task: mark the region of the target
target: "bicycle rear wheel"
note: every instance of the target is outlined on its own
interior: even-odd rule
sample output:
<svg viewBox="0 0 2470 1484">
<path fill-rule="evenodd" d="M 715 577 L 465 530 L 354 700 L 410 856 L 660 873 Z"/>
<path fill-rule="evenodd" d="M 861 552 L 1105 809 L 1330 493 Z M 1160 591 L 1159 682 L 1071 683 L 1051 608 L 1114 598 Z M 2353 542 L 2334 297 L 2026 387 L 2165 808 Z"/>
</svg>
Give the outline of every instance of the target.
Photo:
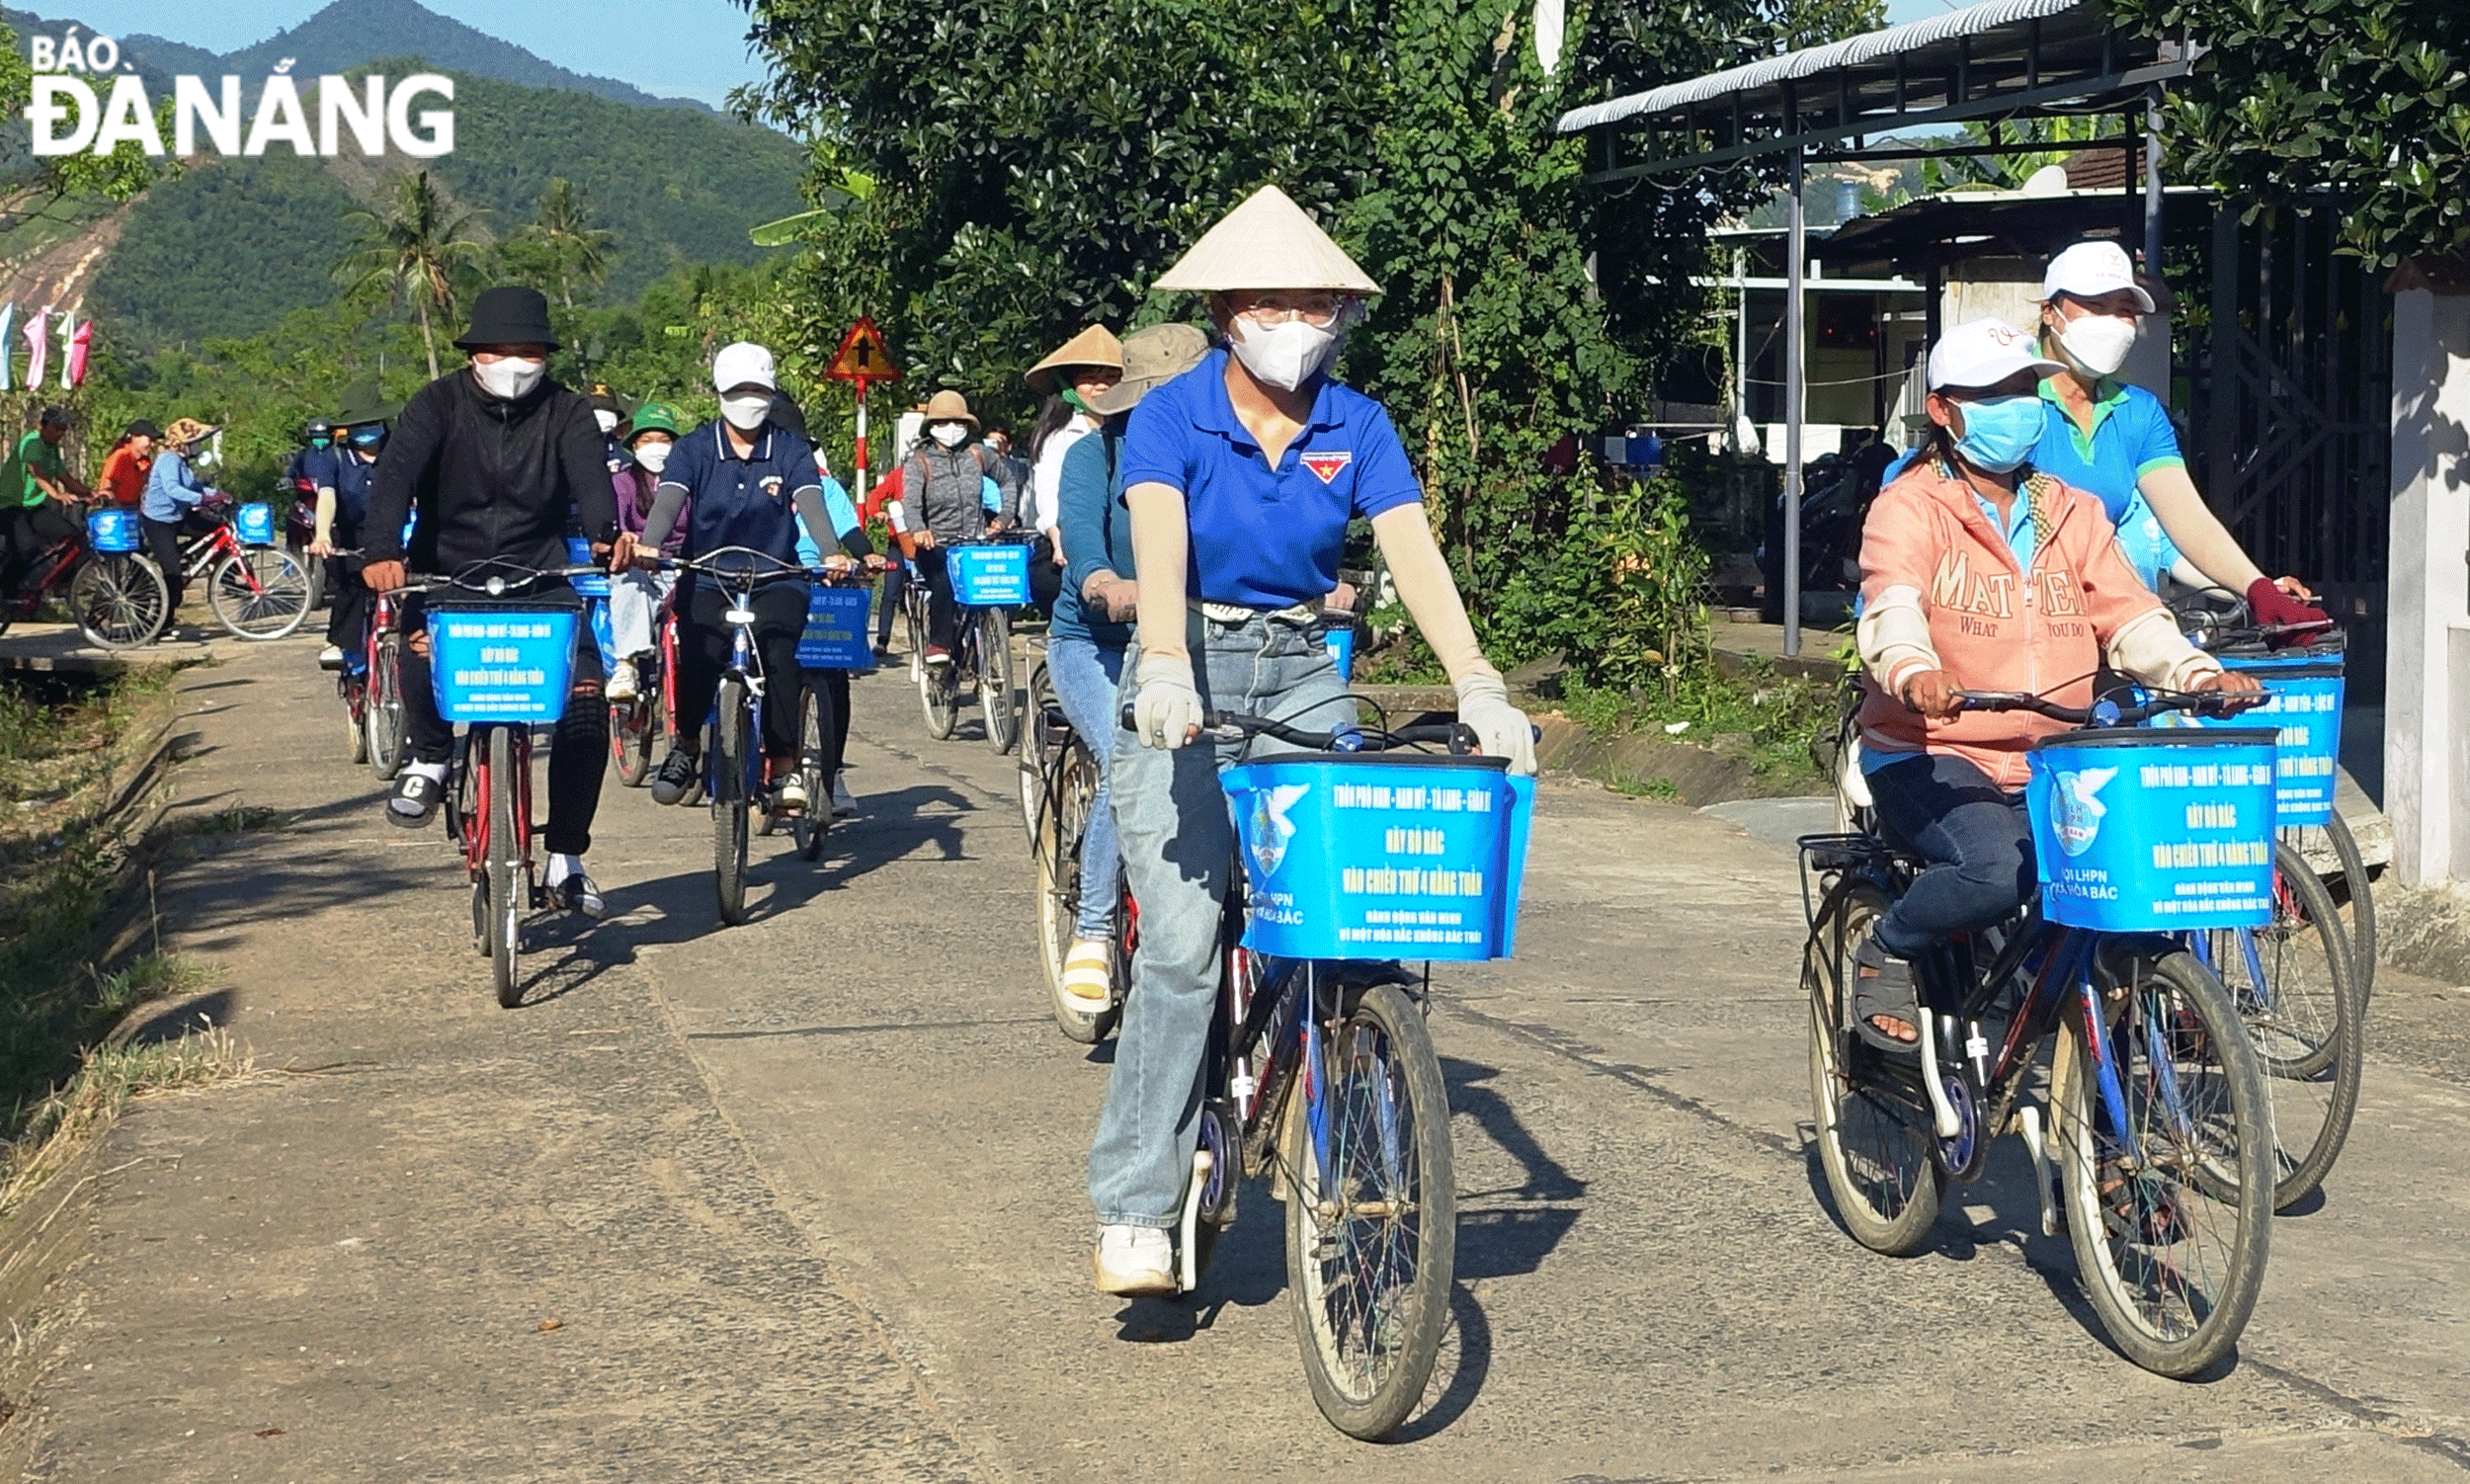
<svg viewBox="0 0 2470 1484">
<path fill-rule="evenodd" d="M 991 607 L 980 612 L 978 698 L 989 744 L 999 755 L 1009 751 L 1018 739 L 1020 721 L 1015 695 L 1015 672 L 1009 640 L 1009 623 L 1007 612 Z"/>
<path fill-rule="evenodd" d="M 488 771 L 481 790 L 486 793 L 487 828 L 485 876 L 488 892 L 487 933 L 497 999 L 502 1008 L 516 1008 L 523 997 L 519 974 L 520 929 L 524 908 L 519 887 L 521 842 L 518 833 L 516 802 L 522 791 L 511 726 L 497 725 L 490 727 L 486 752 Z"/>
<path fill-rule="evenodd" d="M 160 635 L 172 618 L 169 591 L 162 575 L 150 562 L 130 553 L 92 554 L 77 569 L 69 584 L 69 603 L 74 620 L 88 642 L 104 648 L 124 649 L 147 645 Z"/>
<path fill-rule="evenodd" d="M 651 766 L 653 746 L 651 719 L 657 703 L 645 696 L 634 700 L 610 702 L 612 750 L 618 777 L 622 786 L 639 787 L 647 781 Z"/>
<path fill-rule="evenodd" d="M 718 716 L 714 739 L 717 751 L 711 762 L 716 894 L 719 915 L 725 925 L 745 923 L 745 879 L 749 853 L 751 797 L 750 774 L 753 733 L 752 714 L 743 681 L 733 677 L 723 680 L 718 693 Z"/>
<path fill-rule="evenodd" d="M 2254 1046 L 2221 983 L 2185 950 L 2137 955 L 2104 975 L 2123 996 L 2100 1034 L 2122 1090 L 2141 1164 L 2129 1161 L 2127 1143 L 2108 1124 L 2093 1062 L 2087 1058 L 2081 1013 L 2071 1013 L 2055 1056 L 2052 1135 L 2080 1280 L 2112 1343 L 2137 1365 L 2179 1379 L 2201 1373 L 2230 1353 L 2252 1312 L 2265 1270 L 2274 1180 L 2269 1107 Z"/>
<path fill-rule="evenodd" d="M 820 857 L 829 832 L 832 815 L 830 780 L 823 775 L 822 761 L 826 748 L 826 703 L 819 682 L 810 680 L 801 701 L 798 764 L 807 791 L 809 806 L 789 817 L 795 849 L 800 861 L 813 862 Z"/>
<path fill-rule="evenodd" d="M 1032 667 L 1028 688 L 1021 742 L 1017 757 L 1017 780 L 1025 825 L 1034 854 L 1040 838 L 1039 816 L 1045 793 L 1045 778 L 1059 750 L 1053 743 L 1048 719 L 1055 709 L 1048 665 L 1042 661 Z"/>
<path fill-rule="evenodd" d="M 1884 892 L 1869 882 L 1848 881 L 1829 893 L 1804 950 L 1803 982 L 1809 997 L 1809 1071 L 1821 1165 L 1836 1211 L 1849 1233 L 1865 1248 L 1894 1257 L 1910 1256 L 1924 1248 L 1940 1210 L 1947 1175 L 1934 1155 L 1935 1124 L 1916 1063 L 1909 1072 L 1862 1040 L 1852 1025 L 1854 956 L 1888 904 Z"/>
<path fill-rule="evenodd" d="M 367 723 L 368 698 L 367 677 L 345 678 L 339 687 L 345 703 L 350 761 L 356 764 L 367 763 L 370 758 L 369 732 Z"/>
<path fill-rule="evenodd" d="M 1327 1044 L 1316 1098 L 1287 1120 L 1287 1261 L 1289 1292 L 1310 1387 L 1324 1417 L 1348 1436 L 1373 1441 L 1393 1431 L 1419 1404 L 1438 1357 L 1454 1280 L 1454 1180 L 1445 1086 L 1420 1010 L 1396 984 L 1364 988 Z M 1326 1119 L 1327 1165 L 1316 1157 L 1312 1127 Z"/>
<path fill-rule="evenodd" d="M 2263 929 L 2217 930 L 2205 935 L 2203 957 L 2229 994 L 2254 1043 L 2260 1061 L 2275 1139 L 2274 1209 L 2287 1209 L 2318 1189 L 2342 1150 L 2355 1113 L 2363 1067 L 2364 1015 L 2350 973 L 2351 955 L 2328 891 L 2293 846 L 2277 845 L 2273 920 Z"/>
<path fill-rule="evenodd" d="M 381 779 L 392 780 L 406 761 L 408 724 L 401 685 L 402 638 L 396 633 L 381 634 L 368 681 L 369 691 L 365 713 L 370 761 Z"/>
<path fill-rule="evenodd" d="M 1091 1045 L 1103 1040 L 1117 1017 L 1115 1008 L 1094 1016 L 1082 1010 L 1063 990 L 1064 963 L 1075 938 L 1081 903 L 1081 856 L 1096 785 L 1096 765 L 1085 745 L 1076 737 L 1056 757 L 1050 791 L 1041 809 L 1040 835 L 1034 852 L 1037 875 L 1041 958 L 1057 1028 L 1070 1041 Z"/>
<path fill-rule="evenodd" d="M 2329 816 L 2323 828 L 2339 863 L 2350 911 L 2348 934 L 2351 961 L 2351 976 L 2359 1005 L 2364 1008 L 2371 1000 L 2378 951 L 2376 915 L 2372 885 L 2352 833 L 2338 813 Z"/>
<path fill-rule="evenodd" d="M 297 629 L 309 611 L 309 584 L 303 568 L 288 552 L 275 547 L 247 547 L 216 564 L 208 583 L 208 604 L 218 621 L 238 637 L 256 640 L 283 638 Z"/>
</svg>

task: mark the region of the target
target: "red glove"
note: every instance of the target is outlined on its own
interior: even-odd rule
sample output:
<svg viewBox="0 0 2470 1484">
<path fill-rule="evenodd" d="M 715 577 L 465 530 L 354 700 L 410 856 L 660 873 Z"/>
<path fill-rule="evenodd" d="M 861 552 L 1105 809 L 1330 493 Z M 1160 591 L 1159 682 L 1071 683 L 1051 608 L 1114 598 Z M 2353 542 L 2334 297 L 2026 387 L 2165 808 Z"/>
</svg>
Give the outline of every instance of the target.
<svg viewBox="0 0 2470 1484">
<path fill-rule="evenodd" d="M 2260 577 L 2248 588 L 2246 597 L 2256 621 L 2265 627 L 2299 626 L 2320 630 L 2332 626 L 2329 615 L 2322 610 L 2298 602 L 2284 593 L 2268 578 Z M 2306 641 L 2311 635 L 2301 632 L 2285 632 L 2271 637 L 2268 646 L 2276 648 Z"/>
</svg>

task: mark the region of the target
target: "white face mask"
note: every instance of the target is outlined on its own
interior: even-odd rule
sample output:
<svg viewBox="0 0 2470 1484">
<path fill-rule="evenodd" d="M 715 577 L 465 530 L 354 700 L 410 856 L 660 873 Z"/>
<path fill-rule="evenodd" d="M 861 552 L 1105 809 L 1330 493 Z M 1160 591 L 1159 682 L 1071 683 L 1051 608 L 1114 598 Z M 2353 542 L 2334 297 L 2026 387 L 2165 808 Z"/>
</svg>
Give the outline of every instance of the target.
<svg viewBox="0 0 2470 1484">
<path fill-rule="evenodd" d="M 947 449 L 955 449 L 968 439 L 968 430 L 966 425 L 954 422 L 940 422 L 929 428 L 930 435 L 938 444 Z"/>
<path fill-rule="evenodd" d="M 531 392 L 545 374 L 545 360 L 531 358 L 502 358 L 490 363 L 474 362 L 472 367 L 476 379 L 490 395 L 505 399 L 519 399 Z"/>
<path fill-rule="evenodd" d="M 730 426 L 743 433 L 751 433 L 762 426 L 769 416 L 773 399 L 768 393 L 722 397 L 721 402 L 721 414 Z"/>
<path fill-rule="evenodd" d="M 633 459 L 639 466 L 652 473 L 657 474 L 662 471 L 669 457 L 672 447 L 671 443 L 646 441 L 637 445 L 632 452 Z"/>
<path fill-rule="evenodd" d="M 2081 368 L 2097 376 L 2105 376 L 2119 370 L 2137 337 L 2137 323 L 2134 319 L 2108 315 L 2086 314 L 2066 324 L 2059 337 L 2060 345 Z"/>
<path fill-rule="evenodd" d="M 1290 392 L 1306 384 L 1333 360 L 1343 335 L 1337 328 L 1314 326 L 1299 320 L 1277 325 L 1263 325 L 1238 317 L 1231 350 L 1258 381 Z"/>
<path fill-rule="evenodd" d="M 594 416 L 601 432 L 606 435 L 614 431 L 619 420 L 616 412 L 606 409 L 595 409 Z"/>
</svg>

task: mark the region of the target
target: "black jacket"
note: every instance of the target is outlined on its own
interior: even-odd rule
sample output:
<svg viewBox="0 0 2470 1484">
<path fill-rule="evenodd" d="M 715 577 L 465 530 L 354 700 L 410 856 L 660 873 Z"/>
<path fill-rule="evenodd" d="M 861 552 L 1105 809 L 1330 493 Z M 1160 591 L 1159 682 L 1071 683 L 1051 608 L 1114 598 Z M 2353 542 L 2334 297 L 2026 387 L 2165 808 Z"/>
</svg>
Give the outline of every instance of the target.
<svg viewBox="0 0 2470 1484">
<path fill-rule="evenodd" d="M 617 514 L 603 441 L 587 397 L 546 378 L 527 396 L 511 401 L 489 396 L 466 367 L 433 381 L 412 397 L 392 426 L 370 497 L 364 555 L 372 562 L 407 558 L 414 572 L 451 575 L 471 563 L 495 557 L 542 569 L 566 565 L 565 535 L 573 528 L 603 543 L 615 538 Z M 404 518 L 415 509 L 419 519 L 407 554 L 399 540 Z"/>
</svg>

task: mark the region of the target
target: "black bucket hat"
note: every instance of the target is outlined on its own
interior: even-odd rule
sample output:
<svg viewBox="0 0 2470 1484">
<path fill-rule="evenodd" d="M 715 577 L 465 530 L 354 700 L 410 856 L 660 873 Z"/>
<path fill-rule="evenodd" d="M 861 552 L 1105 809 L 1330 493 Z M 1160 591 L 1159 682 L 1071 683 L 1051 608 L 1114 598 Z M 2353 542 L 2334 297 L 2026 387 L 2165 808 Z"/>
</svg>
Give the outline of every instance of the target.
<svg viewBox="0 0 2470 1484">
<path fill-rule="evenodd" d="M 560 345 L 549 324 L 547 300 L 538 289 L 517 286 L 505 286 L 484 289 L 473 301 L 470 328 L 453 344 L 466 351 L 495 344 L 542 344 L 555 351 Z"/>
<path fill-rule="evenodd" d="M 375 382 L 360 382 L 350 387 L 342 394 L 340 410 L 330 419 L 336 427 L 352 427 L 390 421 L 401 412 L 401 404 L 384 401 Z"/>
</svg>

